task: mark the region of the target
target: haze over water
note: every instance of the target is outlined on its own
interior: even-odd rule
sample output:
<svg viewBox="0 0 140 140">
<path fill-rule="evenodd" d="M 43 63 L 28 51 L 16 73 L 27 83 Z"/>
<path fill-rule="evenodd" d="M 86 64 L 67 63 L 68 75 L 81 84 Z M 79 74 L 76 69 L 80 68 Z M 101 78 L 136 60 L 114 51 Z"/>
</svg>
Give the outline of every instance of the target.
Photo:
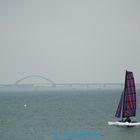
<svg viewBox="0 0 140 140">
<path fill-rule="evenodd" d="M 0 62 L 1 66 L 0 77 L 0 83 L 13 83 L 19 79 L 26 76 L 35 74 L 44 76 L 58 83 L 76 82 L 109 83 L 123 83 L 125 70 L 127 69 L 134 72 L 137 82 L 140 82 L 139 76 L 140 68 L 139 62 L 140 42 L 140 7 L 140 1 L 136 0 L 135 1 L 129 0 L 118 0 L 114 1 L 110 0 L 42 0 L 26 0 L 22 1 L 16 0 L 13 1 L 9 0 L 0 1 Z"/>
<path fill-rule="evenodd" d="M 0 5 L 0 85 L 10 85 L 27 76 L 36 75 L 42 76 L 56 83 L 124 83 L 125 71 L 126 69 L 134 72 L 136 83 L 140 83 L 140 67 L 139 63 L 140 41 L 140 1 L 124 0 L 39 0 L 26 0 L 22 1 L 16 0 L 1 0 Z M 98 138 L 96 134 L 87 140 L 99 139 L 97 140 L 126 140 L 131 139 L 138 140 L 140 127 L 128 128 L 121 128 L 108 126 L 107 122 L 115 120 L 114 116 L 122 90 L 108 90 L 98 88 L 98 90 L 77 90 L 74 88 L 70 90 L 45 90 L 31 90 L 24 88 L 24 90 L 18 89 L 12 89 L 11 86 L 8 90 L 0 87 L 0 140 L 69 140 L 61 136 L 58 138 L 51 137 L 53 132 L 59 132 L 62 134 L 66 132 L 71 132 L 75 133 L 80 132 L 88 133 L 93 132 L 99 132 Z M 137 115 L 136 120 L 140 121 L 140 114 L 139 110 L 140 106 L 140 92 L 138 89 L 137 96 Z M 39 83 L 41 79 L 30 80 Z M 86 140 L 87 138 L 81 138 L 72 140 Z M 59 134 L 54 133 L 57 137 Z"/>
</svg>

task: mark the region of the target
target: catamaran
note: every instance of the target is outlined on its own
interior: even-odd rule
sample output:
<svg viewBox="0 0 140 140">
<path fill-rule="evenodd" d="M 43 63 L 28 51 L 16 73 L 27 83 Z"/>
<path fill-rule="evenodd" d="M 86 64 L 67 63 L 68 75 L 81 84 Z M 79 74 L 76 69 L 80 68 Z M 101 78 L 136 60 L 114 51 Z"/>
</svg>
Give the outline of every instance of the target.
<svg viewBox="0 0 140 140">
<path fill-rule="evenodd" d="M 133 126 L 140 125 L 140 122 L 132 121 L 131 121 L 130 117 L 135 117 L 136 115 L 136 89 L 133 73 L 134 72 L 126 71 L 125 80 L 124 89 L 121 96 L 119 104 L 116 111 L 115 117 L 120 118 L 122 119 L 120 121 L 112 122 L 108 122 L 109 125 L 126 126 Z"/>
</svg>

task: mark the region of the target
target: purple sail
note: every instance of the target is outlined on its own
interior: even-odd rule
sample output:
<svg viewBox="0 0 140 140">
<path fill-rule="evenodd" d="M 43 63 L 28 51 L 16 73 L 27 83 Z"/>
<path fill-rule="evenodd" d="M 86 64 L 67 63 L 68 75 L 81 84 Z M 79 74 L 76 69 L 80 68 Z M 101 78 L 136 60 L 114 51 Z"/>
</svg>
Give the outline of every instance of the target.
<svg viewBox="0 0 140 140">
<path fill-rule="evenodd" d="M 115 117 L 116 117 L 120 118 L 121 116 L 122 109 L 123 101 L 123 93 L 122 93 L 120 101 L 118 107 L 116 111 Z"/>
</svg>

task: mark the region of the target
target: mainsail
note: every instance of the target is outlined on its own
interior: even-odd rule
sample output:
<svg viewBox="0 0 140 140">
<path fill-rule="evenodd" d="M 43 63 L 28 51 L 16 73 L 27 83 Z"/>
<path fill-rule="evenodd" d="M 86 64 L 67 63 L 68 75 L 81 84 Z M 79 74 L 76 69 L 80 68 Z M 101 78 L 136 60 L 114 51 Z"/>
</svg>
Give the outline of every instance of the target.
<svg viewBox="0 0 140 140">
<path fill-rule="evenodd" d="M 126 71 L 125 79 L 125 83 L 124 90 L 121 97 L 120 102 L 117 109 L 115 116 L 116 117 L 120 117 L 122 112 L 122 118 L 135 116 L 136 114 L 136 92 L 135 83 L 133 75 L 133 73 L 129 71 Z"/>
</svg>

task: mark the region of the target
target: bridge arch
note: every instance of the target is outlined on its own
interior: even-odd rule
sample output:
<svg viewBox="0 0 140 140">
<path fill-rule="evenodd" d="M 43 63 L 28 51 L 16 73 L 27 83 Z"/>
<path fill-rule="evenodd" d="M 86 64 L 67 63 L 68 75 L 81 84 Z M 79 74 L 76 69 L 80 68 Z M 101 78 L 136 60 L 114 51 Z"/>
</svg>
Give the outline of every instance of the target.
<svg viewBox="0 0 140 140">
<path fill-rule="evenodd" d="M 30 76 L 26 76 L 18 80 L 13 84 L 18 85 L 23 81 L 27 79 L 34 78 L 39 78 L 44 80 L 48 82 L 50 83 L 48 84 L 52 84 L 50 85 L 55 86 L 55 82 L 54 82 L 51 80 L 43 76 L 39 75 L 28 75 Z"/>
</svg>

